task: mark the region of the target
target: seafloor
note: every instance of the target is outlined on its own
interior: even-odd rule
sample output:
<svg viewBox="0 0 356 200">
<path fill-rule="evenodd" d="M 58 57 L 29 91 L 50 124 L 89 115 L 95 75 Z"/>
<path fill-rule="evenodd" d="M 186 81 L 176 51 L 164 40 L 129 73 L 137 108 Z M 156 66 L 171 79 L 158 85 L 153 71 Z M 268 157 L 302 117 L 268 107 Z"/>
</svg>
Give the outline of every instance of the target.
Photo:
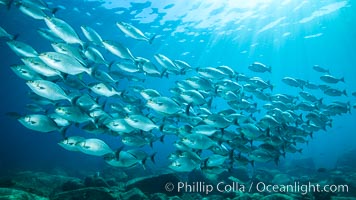
<svg viewBox="0 0 356 200">
<path fill-rule="evenodd" d="M 109 166 L 100 172 L 86 172 L 82 171 L 76 175 L 70 172 L 58 168 L 48 171 L 13 171 L 7 173 L 0 178 L 0 200 L 6 199 L 27 200 L 45 199 L 62 200 L 79 200 L 83 199 L 90 200 L 127 200 L 150 199 L 162 200 L 165 199 L 175 199 L 173 200 L 186 199 L 190 200 L 197 199 L 222 199 L 226 200 L 231 199 L 246 199 L 281 200 L 285 199 L 346 200 L 356 200 L 356 166 L 355 149 L 340 156 L 334 169 L 321 168 L 316 168 L 312 159 L 304 159 L 288 161 L 277 167 L 254 167 L 252 171 L 245 167 L 237 167 L 228 172 L 223 173 L 213 179 L 206 176 L 198 170 L 188 174 L 170 173 L 161 173 L 145 175 L 143 169 L 132 169 L 123 171 L 122 169 L 114 168 Z M 178 191 L 176 187 L 171 191 L 167 191 L 166 183 L 172 183 L 176 185 L 180 181 L 192 184 L 199 183 L 206 185 L 212 185 L 222 181 L 239 183 L 247 185 L 252 182 L 263 182 L 266 184 L 274 184 L 283 185 L 295 183 L 301 184 L 338 185 L 347 185 L 347 191 L 331 192 L 317 192 L 309 191 L 304 194 L 301 192 L 282 192 L 278 193 L 264 192 L 260 192 L 255 190 L 247 191 L 236 191 L 223 193 L 215 191 L 208 194 L 201 189 L 195 188 L 195 191 Z"/>
</svg>

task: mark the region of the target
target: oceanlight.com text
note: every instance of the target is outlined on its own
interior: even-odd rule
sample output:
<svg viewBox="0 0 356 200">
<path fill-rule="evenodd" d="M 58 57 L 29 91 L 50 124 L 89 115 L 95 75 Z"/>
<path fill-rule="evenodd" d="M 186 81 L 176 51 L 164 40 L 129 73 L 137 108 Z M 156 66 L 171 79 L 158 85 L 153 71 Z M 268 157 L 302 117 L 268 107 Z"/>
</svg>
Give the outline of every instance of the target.
<svg viewBox="0 0 356 200">
<path fill-rule="evenodd" d="M 259 192 L 280 193 L 300 193 L 304 195 L 308 193 L 317 193 L 324 192 L 329 193 L 348 192 L 348 185 L 325 185 L 315 184 L 308 182 L 308 184 L 301 184 L 298 182 L 294 182 L 294 184 L 281 185 L 275 184 L 276 185 L 270 184 L 266 184 L 262 182 L 258 182 L 257 184 L 256 182 L 256 190 Z"/>
<path fill-rule="evenodd" d="M 208 184 L 204 182 L 198 182 L 178 182 L 175 184 L 171 182 L 166 183 L 165 190 L 169 192 L 173 192 L 174 191 L 180 193 L 180 192 L 189 193 L 203 193 L 208 194 L 212 192 L 219 192 L 223 193 L 236 192 L 244 192 L 252 193 L 256 192 L 261 193 L 299 193 L 305 195 L 308 193 L 340 193 L 347 193 L 349 189 L 347 185 L 326 185 L 314 184 L 310 182 L 307 184 L 296 182 L 289 184 L 267 184 L 263 182 L 253 182 L 246 184 L 235 182 L 229 182 L 231 183 L 223 182 L 219 182 L 215 184 Z"/>
</svg>

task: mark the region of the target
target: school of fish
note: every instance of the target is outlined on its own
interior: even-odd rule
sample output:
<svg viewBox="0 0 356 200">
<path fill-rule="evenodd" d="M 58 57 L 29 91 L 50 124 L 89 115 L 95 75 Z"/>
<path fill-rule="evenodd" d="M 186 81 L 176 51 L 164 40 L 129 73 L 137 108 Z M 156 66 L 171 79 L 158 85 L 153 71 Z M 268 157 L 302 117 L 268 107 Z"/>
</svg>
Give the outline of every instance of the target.
<svg viewBox="0 0 356 200">
<path fill-rule="evenodd" d="M 340 101 L 338 97 L 350 95 L 348 91 L 338 89 L 346 86 L 344 78 L 331 75 L 329 70 L 317 65 L 309 67 L 320 74 L 320 82 L 314 83 L 291 76 L 282 78 L 283 84 L 279 87 L 292 87 L 299 90 L 299 95 L 273 93 L 274 84 L 258 76 L 264 73 L 273 73 L 272 67 L 259 62 L 252 63 L 248 68 L 254 76 L 247 76 L 228 66 L 217 66 L 195 67 L 182 60 L 175 60 L 164 55 L 164 52 L 152 55 L 152 59 L 141 57 L 117 41 L 103 39 L 97 31 L 88 26 L 72 27 L 69 22 L 55 16 L 56 9 L 52 9 L 43 0 L 0 0 L 0 4 L 16 9 L 34 19 L 43 21 L 43 27 L 34 27 L 43 38 L 43 42 L 52 46 L 53 50 L 46 52 L 38 52 L 29 44 L 22 42 L 17 35 L 9 33 L 0 26 L 0 36 L 17 56 L 22 63 L 11 66 L 11 70 L 20 78 L 25 80 L 30 92 L 29 97 L 33 102 L 25 106 L 32 114 L 17 114 L 17 120 L 26 128 L 43 133 L 56 132 L 63 134 L 63 139 L 57 143 L 65 149 L 103 158 L 106 163 L 115 167 L 126 168 L 141 165 L 145 167 L 148 161 L 154 163 L 156 154 L 154 143 L 161 142 L 165 145 L 165 137 L 174 138 L 174 151 L 170 153 L 168 168 L 178 172 L 187 172 L 197 169 L 209 174 L 218 174 L 241 165 L 253 165 L 257 162 L 277 162 L 288 153 L 303 152 L 296 146 L 313 138 L 313 133 L 332 128 L 334 116 L 351 113 L 351 102 Z M 149 45 L 155 42 L 156 34 L 147 34 L 128 22 L 117 22 L 116 27 L 133 42 L 145 42 Z M 170 94 L 163 95 L 159 88 L 146 88 L 144 82 L 146 77 L 157 79 L 157 83 L 172 76 L 179 77 L 179 81 L 172 83 L 169 90 Z M 109 133 L 117 142 L 119 149 L 114 149 L 95 136 Z M 74 126 L 93 134 L 93 138 L 85 138 L 79 135 L 71 135 L 67 129 Z M 115 55 L 116 60 L 106 60 L 106 54 Z M 148 153 L 146 146 L 150 146 Z"/>
</svg>

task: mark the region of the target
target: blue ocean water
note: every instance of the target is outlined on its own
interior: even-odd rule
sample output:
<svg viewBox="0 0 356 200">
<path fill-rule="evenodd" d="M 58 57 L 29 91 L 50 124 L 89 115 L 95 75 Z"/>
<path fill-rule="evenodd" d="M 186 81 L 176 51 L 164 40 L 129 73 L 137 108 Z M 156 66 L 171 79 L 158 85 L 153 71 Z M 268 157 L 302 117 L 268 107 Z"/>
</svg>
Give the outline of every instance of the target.
<svg viewBox="0 0 356 200">
<path fill-rule="evenodd" d="M 240 1 L 227 1 L 223 3 L 215 0 L 203 1 L 111 1 L 48 1 L 49 6 L 59 8 L 55 16 L 66 21 L 79 33 L 80 37 L 84 37 L 80 30 L 80 25 L 87 25 L 98 31 L 103 38 L 118 41 L 130 49 L 134 55 L 152 59 L 154 54 L 161 53 L 171 58 L 183 60 L 195 67 L 227 65 L 236 71 L 251 76 L 260 76 L 271 81 L 274 86 L 273 94 L 286 93 L 297 96 L 300 90 L 289 87 L 281 81 L 283 77 L 289 76 L 321 84 L 320 73 L 313 71 L 312 66 L 319 65 L 330 70 L 331 75 L 345 78 L 345 83 L 340 83 L 335 86 L 342 90 L 346 89 L 349 97 L 328 97 L 320 92 L 315 92 L 316 97 L 324 97 L 325 102 L 336 100 L 355 103 L 356 97 L 350 94 L 356 91 L 356 45 L 356 30 L 352 28 L 356 18 L 355 6 L 352 1 L 295 1 L 291 0 L 279 1 Z M 25 128 L 16 120 L 5 115 L 6 112 L 30 113 L 25 110 L 25 105 L 31 102 L 28 96 L 29 89 L 23 80 L 19 79 L 10 69 L 11 64 L 21 64 L 20 59 L 9 49 L 4 40 L 0 41 L 1 83 L 1 116 L 0 170 L 5 173 L 12 170 L 56 169 L 54 168 L 66 169 L 78 172 L 86 170 L 99 171 L 107 165 L 102 159 L 75 152 L 66 151 L 57 144 L 62 138 L 59 133 L 40 133 Z M 312 158 L 318 167 L 333 168 L 339 156 L 353 148 L 356 140 L 355 110 L 350 114 L 333 117 L 333 127 L 323 131 L 316 132 L 307 145 L 298 145 L 297 148 L 304 148 L 302 154 L 288 154 L 281 162 L 291 159 Z M 21 12 L 13 5 L 9 10 L 4 6 L 0 7 L 0 26 L 10 33 L 19 35 L 18 39 L 31 45 L 39 52 L 51 51 L 50 43 L 37 34 L 36 29 L 47 27 L 43 21 L 30 18 Z M 134 25 L 150 35 L 158 34 L 152 45 L 126 37 L 114 24 L 118 21 L 124 21 Z M 156 142 L 152 151 L 157 151 L 157 164 L 149 167 L 159 169 L 167 169 L 167 155 L 175 149 L 171 146 L 175 137 L 168 137 L 164 144 Z M 169 76 L 169 78 L 155 79 L 148 77 L 144 84 L 146 88 L 155 88 L 168 96 L 169 90 L 180 77 Z M 272 67 L 272 73 L 256 74 L 248 70 L 248 66 L 257 61 Z M 119 139 L 109 135 L 95 136 L 104 139 L 114 150 L 122 145 Z M 67 135 L 79 135 L 88 138 L 93 136 L 76 127 L 71 127 L 68 131 Z M 105 51 L 108 60 L 116 58 Z M 130 83 L 123 83 L 122 87 L 126 87 Z"/>
</svg>

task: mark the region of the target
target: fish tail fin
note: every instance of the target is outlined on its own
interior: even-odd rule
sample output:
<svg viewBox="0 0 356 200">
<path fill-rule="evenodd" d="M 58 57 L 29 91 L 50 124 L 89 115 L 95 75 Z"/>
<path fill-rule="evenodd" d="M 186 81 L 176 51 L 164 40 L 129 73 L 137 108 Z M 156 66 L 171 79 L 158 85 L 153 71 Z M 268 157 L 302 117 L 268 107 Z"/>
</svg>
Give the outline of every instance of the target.
<svg viewBox="0 0 356 200">
<path fill-rule="evenodd" d="M 149 39 L 148 43 L 149 41 L 149 44 L 152 44 L 153 40 L 156 38 L 157 34 L 155 34 Z"/>
<path fill-rule="evenodd" d="M 208 108 L 211 109 L 211 105 L 212 105 L 213 98 L 211 97 L 209 101 L 207 103 Z"/>
<path fill-rule="evenodd" d="M 318 104 L 321 105 L 323 102 L 323 98 L 321 98 L 318 100 Z"/>
<path fill-rule="evenodd" d="M 344 95 L 347 96 L 348 96 L 346 90 L 346 88 L 343 92 Z"/>
<path fill-rule="evenodd" d="M 64 81 L 68 79 L 68 74 L 60 72 L 59 75 L 60 78 Z"/>
<path fill-rule="evenodd" d="M 331 129 L 332 127 L 332 121 L 334 120 L 330 119 L 329 123 L 327 124 Z"/>
<path fill-rule="evenodd" d="M 120 146 L 114 153 L 115 153 L 115 157 L 118 161 L 120 158 L 120 152 L 123 150 L 124 146 Z"/>
<path fill-rule="evenodd" d="M 253 103 L 254 108 L 257 108 L 257 104 L 258 105 L 256 101 L 255 103 Z"/>
<path fill-rule="evenodd" d="M 163 133 L 163 135 L 159 137 L 159 141 L 162 143 L 164 143 L 164 141 L 165 135 Z"/>
<path fill-rule="evenodd" d="M 12 118 L 17 119 L 21 118 L 22 116 L 22 115 L 16 112 L 7 112 L 5 115 Z"/>
<path fill-rule="evenodd" d="M 268 72 L 271 73 L 272 73 L 271 70 L 272 72 L 272 67 L 270 66 L 268 66 Z"/>
<path fill-rule="evenodd" d="M 271 133 L 269 126 L 266 130 L 266 136 L 268 137 L 272 136 L 270 135 Z"/>
<path fill-rule="evenodd" d="M 286 155 L 286 154 L 285 150 L 281 155 L 283 156 L 284 159 Z"/>
<path fill-rule="evenodd" d="M 153 150 L 153 144 L 155 140 L 153 138 L 151 141 L 150 139 L 149 145 Z"/>
<path fill-rule="evenodd" d="M 70 126 L 64 126 L 66 127 L 62 127 L 59 129 L 59 133 L 60 132 L 62 137 L 65 138 L 66 138 L 66 133 L 69 127 Z"/>
<path fill-rule="evenodd" d="M 250 160 L 252 161 L 249 161 L 252 167 L 256 167 L 255 166 L 254 162 L 255 164 L 254 160 Z"/>
<path fill-rule="evenodd" d="M 234 154 L 234 149 L 231 149 L 229 152 L 229 158 L 231 161 L 232 162 L 233 162 Z"/>
<path fill-rule="evenodd" d="M 162 78 L 166 73 L 166 78 L 168 78 L 168 76 L 167 69 L 164 69 L 161 73 L 160 77 Z"/>
<path fill-rule="evenodd" d="M 303 120 L 303 113 L 302 113 L 299 115 L 299 119 L 302 120 Z M 298 123 L 297 121 L 296 123 Z"/>
<path fill-rule="evenodd" d="M 115 60 L 112 61 L 107 64 L 109 71 L 113 70 L 112 69 L 112 67 L 115 62 Z"/>
<path fill-rule="evenodd" d="M 11 7 L 14 1 L 15 0 L 9 0 L 7 4 L 6 5 L 7 10 L 10 10 Z"/>
<path fill-rule="evenodd" d="M 54 7 L 56 8 L 51 9 L 51 14 L 54 16 L 60 8 L 58 7 Z"/>
<path fill-rule="evenodd" d="M 309 132 L 311 133 L 309 134 L 312 139 L 313 137 L 313 132 Z"/>
<path fill-rule="evenodd" d="M 81 45 L 81 50 L 85 51 L 86 50 L 87 50 L 90 44 L 88 43 L 90 42 L 83 42 Z"/>
<path fill-rule="evenodd" d="M 233 120 L 233 124 L 237 126 L 239 126 L 238 118 L 237 117 Z"/>
<path fill-rule="evenodd" d="M 19 36 L 19 34 L 16 34 L 12 36 L 11 39 L 12 40 L 17 40 L 17 39 Z"/>
<path fill-rule="evenodd" d="M 304 149 L 301 148 L 296 151 L 299 152 L 301 154 L 302 154 L 302 150 Z"/>
<path fill-rule="evenodd" d="M 351 107 L 351 104 L 349 100 L 347 103 L 347 106 Z"/>
<path fill-rule="evenodd" d="M 191 104 L 190 102 L 187 106 L 185 111 L 187 116 L 189 116 L 190 113 L 189 113 L 191 105 Z"/>
<path fill-rule="evenodd" d="M 345 83 L 344 77 L 343 76 L 340 80 L 340 81 Z"/>
<path fill-rule="evenodd" d="M 164 128 L 164 124 L 165 126 L 164 122 L 163 124 L 159 126 L 159 131 L 162 132 Z"/>
<path fill-rule="evenodd" d="M 309 126 L 310 126 L 310 120 L 307 120 L 306 124 Z"/>
<path fill-rule="evenodd" d="M 279 160 L 280 162 L 279 157 L 276 157 L 274 160 L 274 161 L 277 167 L 279 164 Z"/>
<path fill-rule="evenodd" d="M 155 164 L 156 164 L 155 157 L 157 154 L 157 152 L 153 152 L 155 153 L 152 153 L 149 157 L 152 163 Z"/>
<path fill-rule="evenodd" d="M 145 158 L 140 162 L 144 170 L 146 170 L 146 163 L 147 157 Z"/>
</svg>

